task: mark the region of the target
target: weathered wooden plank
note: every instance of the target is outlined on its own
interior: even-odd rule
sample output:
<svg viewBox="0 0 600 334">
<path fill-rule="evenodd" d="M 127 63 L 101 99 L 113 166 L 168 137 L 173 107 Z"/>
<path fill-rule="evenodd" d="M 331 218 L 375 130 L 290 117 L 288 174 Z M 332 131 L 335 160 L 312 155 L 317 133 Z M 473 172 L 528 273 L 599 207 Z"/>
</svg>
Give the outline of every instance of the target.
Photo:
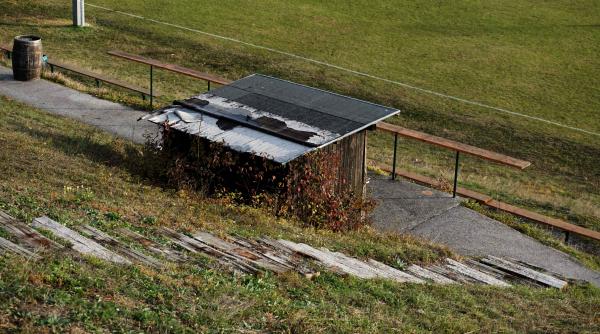
<svg viewBox="0 0 600 334">
<path fill-rule="evenodd" d="M 331 256 L 341 264 L 345 266 L 353 269 L 361 273 L 357 276 L 365 278 L 385 278 L 388 276 L 386 274 L 381 272 L 375 268 L 357 259 L 348 256 L 342 253 L 338 252 L 332 252 L 325 248 L 320 248 L 320 252 L 321 251 Z"/>
<path fill-rule="evenodd" d="M 246 247 L 236 245 L 216 237 L 210 233 L 204 232 L 198 232 L 192 235 L 195 239 L 229 254 L 230 256 L 235 257 L 241 260 L 262 268 L 268 270 L 278 273 L 282 273 L 290 270 L 287 267 L 263 257 L 259 254 Z"/>
<path fill-rule="evenodd" d="M 279 239 L 278 242 L 284 246 L 295 252 L 299 253 L 317 260 L 321 263 L 328 268 L 341 273 L 348 274 L 362 278 L 372 278 L 372 275 L 366 275 L 362 271 L 358 270 L 338 261 L 336 257 L 316 249 L 308 245 L 301 243 L 296 243 L 283 239 Z"/>
<path fill-rule="evenodd" d="M 126 237 L 131 239 L 141 244 L 148 250 L 154 254 L 166 258 L 167 260 L 179 262 L 185 260 L 185 255 L 173 249 L 171 249 L 149 239 L 134 231 L 124 228 L 120 228 L 116 230 L 122 234 Z"/>
<path fill-rule="evenodd" d="M 219 262 L 224 265 L 233 267 L 238 270 L 249 273 L 258 273 L 259 269 L 255 267 L 251 264 L 238 258 L 228 254 L 181 233 L 176 232 L 168 228 L 164 227 L 160 229 L 164 235 L 176 244 L 193 253 L 203 253 L 214 258 Z"/>
<path fill-rule="evenodd" d="M 440 275 L 444 276 L 462 284 L 481 284 L 483 283 L 469 276 L 463 274 L 451 269 L 444 265 L 434 265 L 427 267 L 427 269 Z"/>
<path fill-rule="evenodd" d="M 388 275 L 393 279 L 400 282 L 425 283 L 424 280 L 415 276 L 399 270 L 383 263 L 377 261 L 373 259 L 369 259 L 368 262 L 370 265 L 382 271 Z"/>
<path fill-rule="evenodd" d="M 108 247 L 113 251 L 135 262 L 143 264 L 151 267 L 158 268 L 163 267 L 163 264 L 159 261 L 125 244 L 102 231 L 88 225 L 78 226 L 78 230 L 90 236 L 94 240 Z"/>
<path fill-rule="evenodd" d="M 72 249 L 83 254 L 92 256 L 112 262 L 124 264 L 132 264 L 129 260 L 109 250 L 92 240 L 83 236 L 67 227 L 44 216 L 34 219 L 32 225 L 37 228 L 43 228 L 48 230 L 60 237 L 68 241 L 72 244 Z"/>
<path fill-rule="evenodd" d="M 44 236 L 24 223 L 17 220 L 4 212 L 0 211 L 0 226 L 7 232 L 12 235 L 22 243 L 34 250 L 40 250 L 61 249 L 63 246 Z"/>
<path fill-rule="evenodd" d="M 238 237 L 230 236 L 230 238 L 234 244 L 250 249 L 254 252 L 274 262 L 286 267 L 290 269 L 294 269 L 294 264 L 286 255 L 276 251 L 273 247 L 268 247 L 265 245 L 253 240 L 250 240 Z"/>
<path fill-rule="evenodd" d="M 265 247 L 269 250 L 262 253 L 266 256 L 271 256 L 275 257 L 293 268 L 298 272 L 309 278 L 319 274 L 302 255 L 299 255 L 275 240 L 266 237 L 262 237 L 257 240 L 261 247 Z"/>
<path fill-rule="evenodd" d="M 265 257 L 270 259 L 275 262 L 279 263 L 292 269 L 296 268 L 300 261 L 291 257 L 288 251 L 285 252 L 267 244 L 263 243 L 259 241 L 243 239 L 236 237 L 232 237 L 235 243 L 251 249 Z"/>
<path fill-rule="evenodd" d="M 40 258 L 37 254 L 33 253 L 26 249 L 8 240 L 1 237 L 0 238 L 0 251 L 5 251 L 12 252 L 19 255 L 29 258 L 35 259 L 39 259 Z"/>
<path fill-rule="evenodd" d="M 500 258 L 492 256 L 488 256 L 480 260 L 480 261 L 515 275 L 529 279 L 547 286 L 553 287 L 561 289 L 569 284 L 567 282 L 544 273 L 539 272 L 516 263 Z"/>
<path fill-rule="evenodd" d="M 421 267 L 417 265 L 411 264 L 406 270 L 410 273 L 418 277 L 428 280 L 432 281 L 433 283 L 444 284 L 453 284 L 457 283 L 457 282 L 447 277 L 437 273 Z"/>
<path fill-rule="evenodd" d="M 461 274 L 472 278 L 483 283 L 490 285 L 505 287 L 509 287 L 511 285 L 490 275 L 484 273 L 447 257 L 446 262 L 447 262 L 446 267 L 457 272 Z"/>
<path fill-rule="evenodd" d="M 527 284 L 531 285 L 533 282 L 517 276 L 511 274 L 510 272 L 502 271 L 494 267 L 481 262 L 479 262 L 473 259 L 466 259 L 463 263 L 470 267 L 471 267 L 489 275 L 501 280 L 514 282 L 521 284 Z"/>
</svg>

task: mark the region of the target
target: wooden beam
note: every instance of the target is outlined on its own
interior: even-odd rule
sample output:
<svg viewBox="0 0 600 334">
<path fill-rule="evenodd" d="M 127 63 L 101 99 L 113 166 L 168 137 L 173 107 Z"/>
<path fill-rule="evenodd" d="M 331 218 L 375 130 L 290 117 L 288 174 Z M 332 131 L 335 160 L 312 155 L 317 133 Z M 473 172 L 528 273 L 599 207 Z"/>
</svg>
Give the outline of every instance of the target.
<svg viewBox="0 0 600 334">
<path fill-rule="evenodd" d="M 428 280 L 432 281 L 433 283 L 444 284 L 453 284 L 457 283 L 457 282 L 447 277 L 416 265 L 412 264 L 405 270 L 408 272 L 418 277 Z"/>
<path fill-rule="evenodd" d="M 198 79 L 204 80 L 215 83 L 219 84 L 224 85 L 231 83 L 231 81 L 227 79 L 216 76 L 206 73 L 183 67 L 178 65 L 161 62 L 161 61 L 132 54 L 120 51 L 114 50 L 116 51 L 109 51 L 108 54 L 113 56 L 132 61 L 152 66 L 158 68 L 164 69 Z"/>
<path fill-rule="evenodd" d="M 377 129 L 383 131 L 392 133 L 431 144 L 467 154 L 491 161 L 520 169 L 524 169 L 530 166 L 530 162 L 518 159 L 498 153 L 444 138 L 413 130 L 384 122 L 377 123 Z"/>
<path fill-rule="evenodd" d="M 512 286 L 505 282 L 485 273 L 449 258 L 447 258 L 446 261 L 447 262 L 446 267 L 461 274 L 469 277 L 483 283 L 490 285 L 503 287 L 507 287 Z"/>
<path fill-rule="evenodd" d="M 38 250 L 54 250 L 63 248 L 63 246 L 44 236 L 24 223 L 1 211 L 0 212 L 0 226 L 6 231 L 11 234 L 22 243 L 33 249 Z"/>
<path fill-rule="evenodd" d="M 25 257 L 36 259 L 40 259 L 40 258 L 37 254 L 33 253 L 26 249 L 16 244 L 15 244 L 8 240 L 1 237 L 0 238 L 0 254 L 4 251 L 9 251 Z"/>
<path fill-rule="evenodd" d="M 492 256 L 488 256 L 479 260 L 481 262 L 490 265 L 508 273 L 529 279 L 547 286 L 554 287 L 560 289 L 566 286 L 568 283 L 555 277 L 523 266 L 504 259 Z"/>
<path fill-rule="evenodd" d="M 92 240 L 85 237 L 65 226 L 47 217 L 44 216 L 34 219 L 32 225 L 37 228 L 41 228 L 46 229 L 52 232 L 56 235 L 68 241 L 72 244 L 72 249 L 82 254 L 92 256 L 112 262 L 124 264 L 131 264 L 131 261 L 109 250 Z"/>
</svg>

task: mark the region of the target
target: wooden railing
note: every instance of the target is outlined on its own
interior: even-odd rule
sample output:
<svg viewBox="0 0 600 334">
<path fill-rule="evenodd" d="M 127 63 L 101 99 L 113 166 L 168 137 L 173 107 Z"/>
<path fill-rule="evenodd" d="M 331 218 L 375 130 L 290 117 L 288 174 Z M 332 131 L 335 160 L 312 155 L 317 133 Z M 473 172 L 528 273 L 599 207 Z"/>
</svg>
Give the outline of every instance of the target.
<svg viewBox="0 0 600 334">
<path fill-rule="evenodd" d="M 455 163 L 453 189 L 453 197 L 456 197 L 459 167 L 460 152 L 501 164 L 520 169 L 524 169 L 530 166 L 530 162 L 518 159 L 498 153 L 490 151 L 455 141 L 402 127 L 384 122 L 377 123 L 377 130 L 388 132 L 394 134 L 394 145 L 392 171 L 392 178 L 395 179 L 396 175 L 396 168 L 397 144 L 398 136 L 406 137 L 438 146 L 455 151 Z"/>
<path fill-rule="evenodd" d="M 153 91 L 153 72 L 154 68 L 158 68 L 184 75 L 197 79 L 203 80 L 207 82 L 208 90 L 211 90 L 211 83 L 214 83 L 224 85 L 231 83 L 230 80 L 202 72 L 176 65 L 162 62 L 161 61 L 121 51 L 109 51 L 107 54 L 120 58 L 144 64 L 149 65 L 150 73 L 150 106 L 152 109 L 153 103 L 152 95 Z"/>
<path fill-rule="evenodd" d="M 568 241 L 571 233 L 590 238 L 596 240 L 600 240 L 600 232 L 592 230 L 534 212 L 505 203 L 498 201 L 487 195 L 463 188 L 458 187 L 459 154 L 463 153 L 494 162 L 522 170 L 530 166 L 530 162 L 522 160 L 455 141 L 383 122 L 377 123 L 377 130 L 394 134 L 394 144 L 393 163 L 391 167 L 388 165 L 380 165 L 380 169 L 391 173 L 393 179 L 399 176 L 424 184 L 434 187 L 440 187 L 439 181 L 431 178 L 404 170 L 399 170 L 396 166 L 397 144 L 398 136 L 401 136 L 424 142 L 451 150 L 456 152 L 453 189 L 453 196 L 458 195 L 475 200 L 490 207 L 542 224 L 565 231 L 565 241 Z"/>
</svg>

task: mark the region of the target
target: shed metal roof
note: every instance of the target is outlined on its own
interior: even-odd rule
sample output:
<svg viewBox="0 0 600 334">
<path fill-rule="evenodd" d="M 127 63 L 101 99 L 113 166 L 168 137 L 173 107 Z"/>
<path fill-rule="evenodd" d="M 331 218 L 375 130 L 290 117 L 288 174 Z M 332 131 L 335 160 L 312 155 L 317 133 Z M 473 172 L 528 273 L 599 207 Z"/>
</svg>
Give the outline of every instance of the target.
<svg viewBox="0 0 600 334">
<path fill-rule="evenodd" d="M 326 91 L 259 74 L 255 74 L 160 110 L 148 117 L 150 121 L 159 124 L 168 122 L 172 128 L 213 141 L 221 142 L 234 150 L 251 153 L 265 157 L 280 163 L 286 163 L 316 148 L 326 146 L 347 136 L 363 130 L 372 125 L 399 112 L 398 110 Z"/>
</svg>

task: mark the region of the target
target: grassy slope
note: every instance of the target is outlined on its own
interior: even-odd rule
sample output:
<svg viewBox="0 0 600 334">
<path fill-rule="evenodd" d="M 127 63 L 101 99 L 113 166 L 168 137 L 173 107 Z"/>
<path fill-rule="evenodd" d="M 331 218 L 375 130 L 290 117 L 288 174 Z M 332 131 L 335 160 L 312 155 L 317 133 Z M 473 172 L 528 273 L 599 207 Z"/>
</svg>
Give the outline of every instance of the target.
<svg viewBox="0 0 600 334">
<path fill-rule="evenodd" d="M 436 3 L 378 2 L 345 4 L 337 1 L 319 2 L 234 1 L 207 3 L 185 2 L 184 10 L 179 10 L 171 2 L 102 0 L 95 3 L 137 12 L 143 15 L 234 36 L 388 77 L 398 78 L 430 88 L 591 129 L 598 129 L 598 61 L 599 31 L 597 27 L 597 2 L 547 2 L 543 4 L 521 1 L 510 4 L 480 1 L 461 2 L 450 5 Z M 108 57 L 103 51 L 117 48 L 235 78 L 257 71 L 279 76 L 401 108 L 405 112 L 393 122 L 531 160 L 534 167 L 522 172 L 472 159 L 465 159 L 461 182 L 469 187 L 522 206 L 563 218 L 590 228 L 600 229 L 600 139 L 517 118 L 498 115 L 459 103 L 432 97 L 391 85 L 348 75 L 341 72 L 188 32 L 106 12 L 88 7 L 90 29 L 69 28 L 68 3 L 56 0 L 40 2 L 0 0 L 2 29 L 0 37 L 8 41 L 12 36 L 26 31 L 43 35 L 47 52 L 55 57 L 142 85 L 147 85 L 147 68 Z M 449 177 L 452 161 L 449 153 L 407 140 L 400 140 L 400 166 L 436 177 Z M 164 102 L 204 90 L 204 84 L 159 71 L 157 75 L 158 88 L 165 94 Z M 376 133 L 370 137 L 370 158 L 376 162 L 389 162 L 392 139 L 388 135 Z M 91 91 L 138 105 L 139 99 L 105 90 Z"/>
<path fill-rule="evenodd" d="M 140 267 L 119 267 L 90 259 L 82 260 L 61 256 L 34 263 L 17 257 L 3 256 L 0 260 L 0 330 L 17 329 L 24 332 L 70 332 L 95 331 L 101 328 L 113 331 L 180 332 L 188 331 L 237 332 L 271 331 L 292 332 L 499 332 L 597 332 L 600 328 L 598 320 L 600 290 L 587 286 L 572 286 L 563 291 L 524 288 L 499 289 L 479 286 L 423 286 L 346 278 L 326 273 L 311 281 L 294 274 L 277 277 L 272 275 L 237 277 L 215 270 L 212 264 L 200 258 L 189 262 L 200 266 L 185 266 L 158 271 Z M 26 221 L 43 213 L 68 224 L 90 223 L 106 230 L 119 226 L 129 226 L 147 234 L 158 224 L 192 230 L 201 228 L 217 232 L 236 233 L 249 236 L 263 234 L 301 240 L 361 256 L 372 256 L 395 266 L 398 260 L 428 262 L 449 254 L 446 250 L 411 238 L 379 234 L 367 229 L 344 235 L 299 228 L 294 222 L 275 219 L 256 209 L 228 205 L 227 201 L 203 200 L 191 194 L 166 189 L 145 178 L 144 159 L 141 148 L 74 121 L 53 116 L 0 97 L 0 203 L 0 208 Z"/>
</svg>

